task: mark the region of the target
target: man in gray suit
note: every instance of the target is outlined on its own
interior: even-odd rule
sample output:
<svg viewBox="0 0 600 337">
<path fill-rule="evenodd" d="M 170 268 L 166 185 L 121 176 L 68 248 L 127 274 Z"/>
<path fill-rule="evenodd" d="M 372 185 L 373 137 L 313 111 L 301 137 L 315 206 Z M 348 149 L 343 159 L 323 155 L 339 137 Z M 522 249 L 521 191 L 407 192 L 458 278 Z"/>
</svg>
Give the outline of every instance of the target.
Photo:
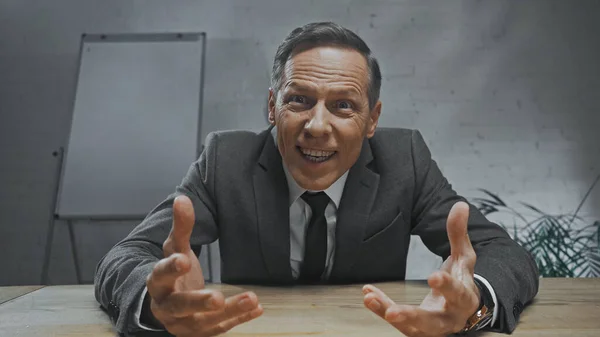
<svg viewBox="0 0 600 337">
<path fill-rule="evenodd" d="M 377 128 L 382 105 L 379 99 L 381 76 L 378 63 L 365 43 L 351 31 L 332 23 L 313 23 L 292 31 L 277 50 L 273 68 L 272 87 L 269 91 L 269 129 L 259 133 L 236 131 L 211 133 L 206 140 L 206 147 L 176 190 L 121 242 L 111 249 L 98 265 L 95 281 L 96 298 L 115 321 L 118 331 L 125 334 L 148 330 L 165 331 L 178 336 L 213 336 L 260 316 L 263 310 L 256 295 L 250 292 L 226 298 L 220 292 L 205 289 L 198 257 L 201 246 L 220 238 L 222 281 L 228 283 L 283 285 L 326 283 L 369 283 L 404 279 L 410 234 L 419 235 L 427 247 L 445 260 L 440 270 L 429 277 L 430 292 L 419 307 L 396 304 L 373 285 L 364 285 L 364 305 L 407 336 L 438 336 L 479 329 L 513 332 L 523 308 L 538 291 L 538 270 L 530 255 L 512 240 L 503 229 L 487 220 L 452 189 L 434 161 L 420 133 L 414 130 Z"/>
</svg>

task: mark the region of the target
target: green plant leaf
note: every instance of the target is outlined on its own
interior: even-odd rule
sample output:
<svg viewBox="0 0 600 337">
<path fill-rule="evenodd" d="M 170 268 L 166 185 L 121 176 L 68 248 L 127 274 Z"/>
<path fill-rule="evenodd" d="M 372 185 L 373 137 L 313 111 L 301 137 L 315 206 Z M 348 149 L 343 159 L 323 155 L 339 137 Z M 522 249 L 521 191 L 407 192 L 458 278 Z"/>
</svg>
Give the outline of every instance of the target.
<svg viewBox="0 0 600 337">
<path fill-rule="evenodd" d="M 489 196 L 493 200 L 495 205 L 498 206 L 506 206 L 506 203 L 495 194 L 485 189 L 479 189 L 480 191 Z"/>
<path fill-rule="evenodd" d="M 544 215 L 548 215 L 547 214 L 537 208 L 536 207 L 524 202 L 521 202 L 521 204 L 527 208 L 531 209 L 532 210 L 537 213 Z"/>
<path fill-rule="evenodd" d="M 600 180 L 600 174 L 573 213 L 550 214 L 529 203 L 519 202 L 525 209 L 534 213 L 518 211 L 507 204 L 496 194 L 484 189 L 479 190 L 485 194 L 485 198 L 475 198 L 473 204 L 485 215 L 496 213 L 507 214 L 512 217 L 512 226 L 498 223 L 507 233 L 511 233 L 513 240 L 530 252 L 539 268 L 541 277 L 600 277 L 600 221 L 594 221 L 591 225 L 578 215 L 580 209 L 592 190 Z"/>
</svg>

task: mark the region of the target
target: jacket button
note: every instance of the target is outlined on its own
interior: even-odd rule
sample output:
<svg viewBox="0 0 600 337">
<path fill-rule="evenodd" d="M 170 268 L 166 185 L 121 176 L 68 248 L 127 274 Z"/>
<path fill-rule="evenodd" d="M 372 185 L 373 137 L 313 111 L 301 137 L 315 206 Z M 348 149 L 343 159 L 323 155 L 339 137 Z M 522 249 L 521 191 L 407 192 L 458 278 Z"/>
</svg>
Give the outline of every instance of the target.
<svg viewBox="0 0 600 337">
<path fill-rule="evenodd" d="M 521 313 L 522 313 L 523 307 L 523 306 L 521 302 L 516 302 L 513 307 L 513 314 L 515 318 L 518 318 Z"/>
</svg>

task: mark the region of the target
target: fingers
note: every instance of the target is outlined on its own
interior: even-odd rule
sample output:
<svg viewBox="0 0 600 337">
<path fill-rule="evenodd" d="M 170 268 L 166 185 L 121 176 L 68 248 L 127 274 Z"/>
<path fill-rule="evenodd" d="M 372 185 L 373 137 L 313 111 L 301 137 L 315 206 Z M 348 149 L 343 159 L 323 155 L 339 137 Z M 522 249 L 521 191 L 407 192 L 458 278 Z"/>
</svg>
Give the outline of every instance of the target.
<svg viewBox="0 0 600 337">
<path fill-rule="evenodd" d="M 171 294 L 162 301 L 157 301 L 158 308 L 170 316 L 178 318 L 190 316 L 196 313 L 207 312 L 222 309 L 224 305 L 224 300 L 223 296 L 220 292 L 216 292 L 209 290 L 192 290 L 194 291 L 176 292 Z"/>
<path fill-rule="evenodd" d="M 428 281 L 429 286 L 434 290 L 439 292 L 445 299 L 448 306 L 459 308 L 471 307 L 475 300 L 476 295 L 466 287 L 463 283 L 446 272 L 441 271 L 433 273 L 429 278 Z"/>
<path fill-rule="evenodd" d="M 219 310 L 196 315 L 196 319 L 199 324 L 203 326 L 210 326 L 217 325 L 227 320 L 229 320 L 252 311 L 256 309 L 259 305 L 258 299 L 255 294 L 251 292 L 246 292 L 248 293 L 239 294 L 226 299 L 223 307 Z"/>
<path fill-rule="evenodd" d="M 406 336 L 439 335 L 446 335 L 453 332 L 459 331 L 464 322 L 458 323 L 460 320 L 451 313 L 443 310 L 426 310 L 421 308 L 408 305 L 400 305 L 396 304 L 381 290 L 371 285 L 366 285 L 363 289 L 365 306 L 392 325 Z M 450 280 L 444 280 L 445 283 Z"/>
<path fill-rule="evenodd" d="M 154 266 L 153 270 L 147 279 L 146 284 L 148 291 L 154 300 L 160 300 L 173 291 L 177 278 L 187 273 L 190 268 L 191 264 L 187 256 L 180 254 L 174 254 L 166 258 L 162 259 Z"/>
<path fill-rule="evenodd" d="M 385 318 L 386 310 L 395 304 L 385 293 L 376 287 L 371 285 L 366 285 L 363 287 L 364 301 L 364 305 L 369 309 L 380 317 Z"/>
<path fill-rule="evenodd" d="M 417 317 L 417 312 L 414 307 L 406 305 L 397 305 L 381 290 L 371 285 L 368 285 L 363 288 L 363 293 L 366 293 L 365 298 L 365 304 L 370 310 L 398 328 L 402 328 L 403 333 L 410 331 L 413 324 L 402 324 L 407 321 L 412 323 Z"/>
<path fill-rule="evenodd" d="M 263 308 L 259 305 L 258 307 L 251 311 L 230 319 L 223 321 L 211 326 L 203 325 L 194 317 L 190 317 L 181 319 L 171 326 L 167 328 L 169 332 L 178 336 L 203 337 L 215 336 L 220 335 L 230 330 L 236 326 L 260 317 L 263 313 Z"/>
<path fill-rule="evenodd" d="M 196 312 L 191 315 L 173 320 L 164 325 L 168 331 L 176 335 L 211 336 L 215 336 L 223 333 L 238 325 L 249 321 L 262 315 L 263 309 L 258 302 L 256 295 L 251 292 L 245 293 L 230 297 L 221 302 L 221 306 L 217 309 L 205 311 Z"/>
<path fill-rule="evenodd" d="M 173 222 L 170 234 L 168 240 L 171 241 L 172 249 L 176 252 L 184 253 L 191 249 L 190 244 L 190 240 L 194 225 L 195 219 L 193 205 L 190 199 L 186 196 L 181 195 L 174 200 L 173 207 Z"/>
<path fill-rule="evenodd" d="M 386 314 L 393 308 L 397 306 L 384 292 L 377 288 L 371 285 L 367 285 L 363 287 L 364 301 L 364 305 L 370 310 L 382 318 L 386 320 L 391 323 L 386 317 Z M 392 325 L 405 335 L 408 336 L 416 336 L 417 330 L 411 326 L 401 324 L 400 320 L 397 324 L 392 322 Z M 398 319 L 395 315 L 393 319 Z"/>
<path fill-rule="evenodd" d="M 257 307 L 249 312 L 243 313 L 235 317 L 229 319 L 220 323 L 213 327 L 207 330 L 206 335 L 209 336 L 218 335 L 226 332 L 238 325 L 245 323 L 262 315 L 263 311 L 262 306 L 258 305 Z"/>
<path fill-rule="evenodd" d="M 259 306 L 259 302 L 257 296 L 252 292 L 247 292 L 235 296 L 229 297 L 225 302 L 225 312 L 226 316 L 232 318 L 244 313 L 249 312 L 255 309 Z"/>
<path fill-rule="evenodd" d="M 461 256 L 461 255 L 474 253 L 471 243 L 468 236 L 467 227 L 469 215 L 469 207 L 467 203 L 463 202 L 457 202 L 450 210 L 447 221 L 447 231 L 451 249 L 451 255 L 455 257 Z"/>
<path fill-rule="evenodd" d="M 464 323 L 458 323 L 455 317 L 449 314 L 438 311 L 429 311 L 416 307 L 405 305 L 396 305 L 387 310 L 385 319 L 396 328 L 407 336 L 430 335 L 439 336 L 448 334 L 459 331 Z"/>
</svg>

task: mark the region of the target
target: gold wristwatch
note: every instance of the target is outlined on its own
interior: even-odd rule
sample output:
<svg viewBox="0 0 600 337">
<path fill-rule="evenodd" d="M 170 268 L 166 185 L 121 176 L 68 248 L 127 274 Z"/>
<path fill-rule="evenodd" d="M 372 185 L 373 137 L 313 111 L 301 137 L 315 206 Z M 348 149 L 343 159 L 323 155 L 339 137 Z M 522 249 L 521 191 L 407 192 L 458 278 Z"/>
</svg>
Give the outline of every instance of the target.
<svg viewBox="0 0 600 337">
<path fill-rule="evenodd" d="M 475 283 L 479 289 L 480 295 L 480 303 L 479 308 L 467 321 L 464 328 L 459 332 L 462 334 L 472 331 L 475 331 L 484 326 L 490 323 L 493 317 L 494 307 L 494 303 L 493 299 L 486 286 L 482 284 L 479 280 L 475 279 Z"/>
</svg>

